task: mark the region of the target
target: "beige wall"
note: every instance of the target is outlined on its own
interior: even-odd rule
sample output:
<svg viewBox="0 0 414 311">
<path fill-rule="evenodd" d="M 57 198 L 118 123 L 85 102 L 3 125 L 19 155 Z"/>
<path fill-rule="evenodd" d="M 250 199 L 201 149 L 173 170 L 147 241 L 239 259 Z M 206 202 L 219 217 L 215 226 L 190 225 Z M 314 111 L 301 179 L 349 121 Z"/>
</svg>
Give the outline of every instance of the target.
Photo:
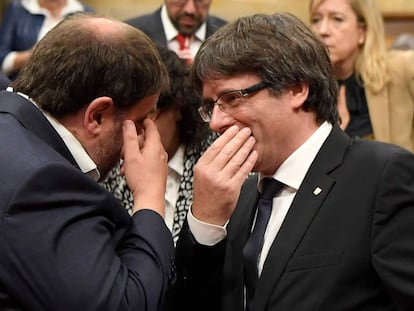
<svg viewBox="0 0 414 311">
<path fill-rule="evenodd" d="M 307 10 L 309 0 L 213 0 L 211 8 L 211 13 L 222 17 L 230 21 L 240 16 L 255 13 L 266 13 L 286 11 L 293 13 L 307 21 L 308 17 Z M 100 13 L 112 16 L 121 20 L 153 11 L 163 3 L 163 0 L 82 0 L 96 9 Z M 383 12 L 387 14 L 393 13 L 414 16 L 414 0 L 377 0 Z M 3 7 L 11 0 L 0 0 L 0 11 L 2 11 Z"/>
<path fill-rule="evenodd" d="M 309 0 L 213 0 L 211 8 L 211 13 L 224 18 L 229 21 L 233 20 L 239 16 L 257 13 L 267 13 L 287 11 L 295 14 L 306 22 L 308 21 L 308 12 L 307 14 Z M 383 13 L 387 17 L 386 22 L 387 43 L 391 43 L 398 34 L 402 32 L 409 32 L 414 33 L 414 0 L 377 0 Z M 121 20 L 147 13 L 156 9 L 165 1 L 161 0 L 81 0 L 95 8 L 99 13 L 111 16 Z M 0 13 L 3 8 L 10 0 L 0 0 Z"/>
<path fill-rule="evenodd" d="M 256 13 L 267 13 L 285 11 L 290 11 L 306 21 L 308 17 L 307 12 L 308 0 L 213 0 L 211 8 L 211 13 L 222 17 L 230 21 L 239 16 Z M 164 2 L 161 0 L 83 0 L 87 3 L 94 7 L 98 12 L 112 16 L 119 19 L 124 19 L 152 11 L 160 6 Z M 377 0 L 384 13 L 395 13 L 414 14 L 414 0 Z"/>
</svg>

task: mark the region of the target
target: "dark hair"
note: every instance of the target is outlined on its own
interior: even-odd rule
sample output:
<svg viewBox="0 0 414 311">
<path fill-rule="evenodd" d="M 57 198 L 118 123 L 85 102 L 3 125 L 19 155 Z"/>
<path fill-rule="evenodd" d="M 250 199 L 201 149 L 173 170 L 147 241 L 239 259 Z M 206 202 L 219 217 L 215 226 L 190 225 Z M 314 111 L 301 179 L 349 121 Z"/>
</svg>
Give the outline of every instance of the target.
<svg viewBox="0 0 414 311">
<path fill-rule="evenodd" d="M 110 96 L 119 110 L 126 109 L 136 104 L 139 100 L 163 90 L 168 86 L 168 78 L 165 67 L 161 61 L 155 46 L 145 34 L 137 29 L 128 25 L 110 18 L 99 17 L 92 14 L 79 13 L 71 16 L 61 22 L 44 37 L 37 45 L 27 64 L 12 85 L 15 91 L 24 93 L 31 97 L 41 108 L 57 118 L 76 112 L 96 98 L 102 96 Z M 113 25 L 109 23 L 103 27 L 99 22 L 103 19 L 111 21 Z"/>
<path fill-rule="evenodd" d="M 256 74 L 269 85 L 269 90 L 276 96 L 281 94 L 286 88 L 304 83 L 309 84 L 309 95 L 303 106 L 304 111 L 314 111 L 316 115 L 316 120 L 320 123 L 326 120 L 332 123 L 338 122 L 337 97 L 338 87 L 332 72 L 332 67 L 327 48 L 317 35 L 303 22 L 291 14 L 287 13 L 277 13 L 272 15 L 260 14 L 242 17 L 231 23 L 224 26 L 203 42 L 194 60 L 192 68 L 192 79 L 197 89 L 201 90 L 203 80 L 226 78 L 242 73 L 252 73 Z"/>
<path fill-rule="evenodd" d="M 197 110 L 201 102 L 201 97 L 198 91 L 191 85 L 189 66 L 172 51 L 165 47 L 157 46 L 157 48 L 162 60 L 166 66 L 169 75 L 170 85 L 168 89 L 162 92 L 157 103 L 157 107 L 162 111 L 166 111 L 177 107 L 181 114 L 181 118 L 178 122 L 178 126 L 180 134 L 180 141 L 187 146 L 191 146 L 196 150 L 200 150 L 202 141 L 206 139 L 210 131 L 207 123 L 203 122 Z"/>
</svg>

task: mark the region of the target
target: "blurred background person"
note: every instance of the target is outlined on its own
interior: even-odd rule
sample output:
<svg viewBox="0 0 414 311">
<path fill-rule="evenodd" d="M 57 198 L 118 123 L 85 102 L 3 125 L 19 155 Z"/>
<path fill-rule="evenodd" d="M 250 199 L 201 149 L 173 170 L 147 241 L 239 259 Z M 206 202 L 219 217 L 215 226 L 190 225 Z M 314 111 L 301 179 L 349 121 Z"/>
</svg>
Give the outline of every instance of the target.
<svg viewBox="0 0 414 311">
<path fill-rule="evenodd" d="M 157 46 L 160 55 L 167 68 L 170 81 L 170 86 L 169 90 L 161 93 L 158 102 L 154 120 L 160 133 L 162 143 L 168 155 L 168 174 L 165 198 L 166 209 L 165 214 L 165 219 L 167 226 L 172 232 L 175 242 L 177 239 L 188 210 L 192 203 L 193 191 L 193 167 L 203 152 L 218 135 L 211 132 L 207 123 L 203 122 L 198 113 L 197 108 L 200 104 L 201 97 L 190 84 L 188 65 L 172 51 L 165 47 Z M 124 177 L 120 172 L 119 165 L 110 172 L 102 185 L 121 201 L 124 207 L 131 213 L 133 204 L 133 197 Z"/>
<path fill-rule="evenodd" d="M 4 13 L 0 29 L 0 58 L 1 70 L 10 78 L 14 80 L 21 69 L 26 63 L 32 52 L 34 45 L 53 27 L 66 16 L 78 12 L 93 12 L 92 8 L 76 0 L 13 0 L 7 7 Z"/>
<path fill-rule="evenodd" d="M 340 90 L 338 98 L 338 109 L 342 120 L 341 127 L 352 137 L 360 137 L 393 143 L 414 151 L 414 51 L 387 51 L 385 43 L 384 27 L 381 13 L 375 0 L 310 0 L 310 23 L 314 30 L 321 36 L 329 50 L 336 77 L 340 86 Z"/>
<path fill-rule="evenodd" d="M 165 0 L 163 5 L 153 13 L 148 14 L 129 19 L 127 23 L 141 30 L 149 36 L 157 45 L 166 46 L 178 54 L 180 58 L 184 58 L 189 62 L 193 59 L 202 42 L 219 28 L 228 22 L 218 17 L 209 14 L 210 7 L 212 0 Z"/>
<path fill-rule="evenodd" d="M 391 47 L 391 49 L 407 50 L 414 50 L 414 35 L 410 33 L 403 33 L 396 37 L 396 38 L 392 44 Z"/>
</svg>

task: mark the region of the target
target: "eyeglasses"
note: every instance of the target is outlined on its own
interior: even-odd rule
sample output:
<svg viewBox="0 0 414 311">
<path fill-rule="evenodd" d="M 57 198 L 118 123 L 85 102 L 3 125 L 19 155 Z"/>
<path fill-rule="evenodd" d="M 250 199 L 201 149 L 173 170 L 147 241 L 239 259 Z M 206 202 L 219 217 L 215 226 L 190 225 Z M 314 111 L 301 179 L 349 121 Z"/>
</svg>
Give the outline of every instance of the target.
<svg viewBox="0 0 414 311">
<path fill-rule="evenodd" d="M 215 105 L 217 105 L 221 111 L 229 113 L 228 112 L 237 107 L 246 99 L 246 97 L 265 88 L 269 86 L 266 82 L 262 81 L 250 87 L 244 89 L 238 90 L 233 90 L 225 93 L 221 95 L 215 100 L 205 100 L 202 105 L 197 109 L 201 117 L 204 122 L 210 122 L 212 116 L 213 110 Z"/>
<path fill-rule="evenodd" d="M 210 4 L 211 0 L 193 0 L 195 5 L 198 6 L 202 6 Z M 170 0 L 170 3 L 176 5 L 182 6 L 187 3 L 188 0 Z"/>
</svg>

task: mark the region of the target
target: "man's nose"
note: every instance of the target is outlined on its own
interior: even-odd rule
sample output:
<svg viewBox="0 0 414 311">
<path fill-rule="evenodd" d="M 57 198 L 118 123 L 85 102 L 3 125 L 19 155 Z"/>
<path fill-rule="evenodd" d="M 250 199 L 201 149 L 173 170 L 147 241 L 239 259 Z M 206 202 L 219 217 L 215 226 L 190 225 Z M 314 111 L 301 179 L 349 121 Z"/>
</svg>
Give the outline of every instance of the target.
<svg viewBox="0 0 414 311">
<path fill-rule="evenodd" d="M 220 133 L 235 123 L 234 119 L 231 115 L 227 113 L 222 111 L 217 105 L 215 105 L 212 112 L 211 119 L 209 123 L 210 128 L 214 131 Z"/>
<path fill-rule="evenodd" d="M 183 7 L 183 10 L 187 13 L 192 13 L 196 12 L 197 8 L 197 7 L 194 0 L 187 0 Z"/>
</svg>

